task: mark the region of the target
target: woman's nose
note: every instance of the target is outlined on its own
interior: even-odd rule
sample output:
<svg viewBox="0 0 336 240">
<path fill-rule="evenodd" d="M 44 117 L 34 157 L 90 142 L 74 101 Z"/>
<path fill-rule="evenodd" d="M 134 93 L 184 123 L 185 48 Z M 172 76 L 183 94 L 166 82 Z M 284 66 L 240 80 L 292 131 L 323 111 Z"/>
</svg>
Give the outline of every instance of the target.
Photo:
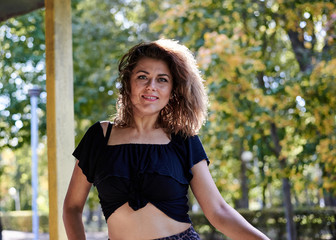
<svg viewBox="0 0 336 240">
<path fill-rule="evenodd" d="M 150 90 L 156 90 L 155 80 L 156 79 L 152 78 L 147 82 L 147 84 L 146 88 Z"/>
</svg>

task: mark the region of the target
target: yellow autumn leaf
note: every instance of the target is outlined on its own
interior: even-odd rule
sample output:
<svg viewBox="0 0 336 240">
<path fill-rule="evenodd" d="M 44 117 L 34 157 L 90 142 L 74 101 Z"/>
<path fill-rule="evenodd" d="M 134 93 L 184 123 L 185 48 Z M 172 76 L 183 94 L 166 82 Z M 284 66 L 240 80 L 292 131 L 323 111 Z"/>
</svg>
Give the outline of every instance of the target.
<svg viewBox="0 0 336 240">
<path fill-rule="evenodd" d="M 336 74 L 336 58 L 334 58 L 325 65 L 322 71 L 322 73 L 332 76 L 335 76 Z"/>
<path fill-rule="evenodd" d="M 323 183 L 323 188 L 328 189 L 326 190 L 334 188 L 335 186 L 334 185 L 336 184 L 331 183 L 327 178 Z"/>
<path fill-rule="evenodd" d="M 232 17 L 235 19 L 233 20 L 239 21 L 240 19 L 239 13 L 235 11 L 234 13 L 233 11 Z"/>
<path fill-rule="evenodd" d="M 253 62 L 253 68 L 257 71 L 264 71 L 266 68 L 265 64 L 261 61 L 257 60 Z"/>
<path fill-rule="evenodd" d="M 301 183 L 295 183 L 294 186 L 294 191 L 297 193 L 301 192 L 304 188 L 303 184 Z"/>
</svg>

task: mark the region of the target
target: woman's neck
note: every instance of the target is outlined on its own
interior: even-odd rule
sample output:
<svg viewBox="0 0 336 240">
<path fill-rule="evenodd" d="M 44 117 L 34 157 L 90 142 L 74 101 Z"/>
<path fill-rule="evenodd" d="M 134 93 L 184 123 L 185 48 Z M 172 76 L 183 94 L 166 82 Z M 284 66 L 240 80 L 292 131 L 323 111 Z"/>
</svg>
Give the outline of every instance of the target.
<svg viewBox="0 0 336 240">
<path fill-rule="evenodd" d="M 133 123 L 132 128 L 139 133 L 139 134 L 148 132 L 157 129 L 157 116 L 134 116 L 134 120 Z"/>
</svg>

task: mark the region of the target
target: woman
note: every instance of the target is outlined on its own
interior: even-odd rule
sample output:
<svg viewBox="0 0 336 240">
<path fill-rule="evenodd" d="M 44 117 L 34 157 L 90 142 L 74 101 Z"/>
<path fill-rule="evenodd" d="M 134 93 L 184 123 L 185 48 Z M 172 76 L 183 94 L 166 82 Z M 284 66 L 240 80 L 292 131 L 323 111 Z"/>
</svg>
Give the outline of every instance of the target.
<svg viewBox="0 0 336 240">
<path fill-rule="evenodd" d="M 102 208 L 108 226 L 108 235 L 111 240 L 162 239 L 201 239 L 192 227 L 188 212 L 187 195 L 189 184 L 207 219 L 221 232 L 233 239 L 268 239 L 265 235 L 253 227 L 223 200 L 211 177 L 208 167 L 209 161 L 197 134 L 206 117 L 207 99 L 200 74 L 193 56 L 186 47 L 171 40 L 160 40 L 148 43 L 142 43 L 132 48 L 121 60 L 119 68 L 121 86 L 117 114 L 113 122 L 98 122 L 90 127 L 73 154 L 77 160 L 64 203 L 63 217 L 68 239 L 86 239 L 82 219 L 82 211 L 92 183 L 97 188 Z"/>
</svg>

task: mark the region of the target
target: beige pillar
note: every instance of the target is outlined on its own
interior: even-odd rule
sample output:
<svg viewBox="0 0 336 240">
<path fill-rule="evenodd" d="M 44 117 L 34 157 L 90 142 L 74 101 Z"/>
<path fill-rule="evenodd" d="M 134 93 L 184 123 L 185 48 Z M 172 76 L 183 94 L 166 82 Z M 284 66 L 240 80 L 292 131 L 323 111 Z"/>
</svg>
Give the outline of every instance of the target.
<svg viewBox="0 0 336 240">
<path fill-rule="evenodd" d="M 74 160 L 71 154 L 74 148 L 74 119 L 73 96 L 73 72 L 72 49 L 71 10 L 71 0 L 45 0 L 46 47 L 47 93 L 47 130 L 49 186 L 49 231 L 51 240 L 66 240 L 66 236 L 62 219 L 62 214 L 63 202 L 70 179 L 74 164 Z"/>
</svg>

